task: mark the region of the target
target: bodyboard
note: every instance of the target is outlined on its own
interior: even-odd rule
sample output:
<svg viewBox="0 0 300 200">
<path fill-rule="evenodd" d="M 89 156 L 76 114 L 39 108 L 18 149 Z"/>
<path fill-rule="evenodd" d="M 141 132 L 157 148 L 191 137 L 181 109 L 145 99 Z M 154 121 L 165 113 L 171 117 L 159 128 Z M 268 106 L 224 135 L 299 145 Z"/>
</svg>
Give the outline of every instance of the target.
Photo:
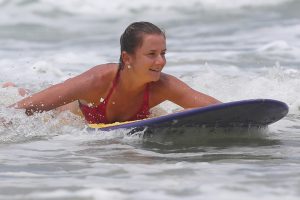
<svg viewBox="0 0 300 200">
<path fill-rule="evenodd" d="M 89 124 L 89 128 L 105 131 L 109 131 L 119 129 L 137 129 L 141 130 L 145 128 L 152 130 L 163 128 L 198 128 L 205 127 L 203 128 L 212 127 L 264 127 L 281 119 L 288 113 L 288 106 L 283 102 L 270 99 L 254 99 L 252 100 L 246 100 L 212 105 L 204 107 L 190 109 L 179 112 L 157 117 L 140 120 L 123 122 L 118 122 L 110 124 Z"/>
</svg>

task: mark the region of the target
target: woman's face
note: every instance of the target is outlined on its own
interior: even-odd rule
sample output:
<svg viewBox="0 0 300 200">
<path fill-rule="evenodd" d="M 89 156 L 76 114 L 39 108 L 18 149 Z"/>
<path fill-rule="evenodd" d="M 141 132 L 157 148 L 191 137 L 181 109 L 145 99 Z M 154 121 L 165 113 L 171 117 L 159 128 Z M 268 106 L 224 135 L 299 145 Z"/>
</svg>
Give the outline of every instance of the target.
<svg viewBox="0 0 300 200">
<path fill-rule="evenodd" d="M 143 37 L 143 41 L 141 46 L 137 48 L 134 54 L 130 56 L 130 64 L 134 73 L 136 73 L 136 77 L 146 82 L 158 81 L 160 77 L 161 72 L 166 63 L 165 52 L 166 54 L 166 40 L 164 36 L 160 34 L 144 34 Z"/>
</svg>

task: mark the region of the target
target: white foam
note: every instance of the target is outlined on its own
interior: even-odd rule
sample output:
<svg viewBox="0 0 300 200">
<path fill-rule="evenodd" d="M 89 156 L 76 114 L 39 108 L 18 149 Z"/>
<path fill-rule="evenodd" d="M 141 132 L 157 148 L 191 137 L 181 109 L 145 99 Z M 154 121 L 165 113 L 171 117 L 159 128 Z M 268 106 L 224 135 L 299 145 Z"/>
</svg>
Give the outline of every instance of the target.
<svg viewBox="0 0 300 200">
<path fill-rule="evenodd" d="M 51 75 L 57 76 L 59 77 L 63 76 L 63 75 L 62 71 L 57 68 L 56 68 L 52 65 L 51 64 L 44 61 L 39 61 L 33 64 L 31 69 L 38 75 L 42 74 L 46 74 L 46 72 L 48 76 Z"/>
<path fill-rule="evenodd" d="M 20 87 L 24 87 L 30 90 L 34 91 L 44 89 L 39 86 L 44 85 L 45 88 L 52 84 L 61 82 L 71 77 L 73 77 L 86 70 L 100 63 L 107 63 L 108 59 L 98 54 L 98 52 L 92 51 L 87 51 L 83 52 L 76 50 L 66 50 L 58 50 L 54 52 L 46 50 L 39 53 L 31 52 L 26 56 L 22 56 L 10 57 L 8 56 L 4 59 L 0 59 L 0 66 L 1 70 L 0 77 L 0 82 L 12 82 L 16 83 Z"/>
<path fill-rule="evenodd" d="M 232 1 L 226 0 L 191 0 L 187 1 L 175 0 L 168 0 L 164 1 L 154 0 L 150 2 L 143 0 L 133 0 L 129 2 L 122 0 L 116 0 L 108 3 L 104 1 L 102 1 L 84 0 L 86 1 L 78 0 L 52 1 L 53 0 L 42 0 L 41 4 L 47 5 L 51 7 L 63 8 L 70 12 L 75 12 L 87 14 L 97 15 L 101 14 L 102 15 L 109 13 L 115 13 L 118 11 L 122 13 L 124 9 L 129 10 L 143 10 L 143 8 L 165 10 L 172 8 L 177 8 L 188 7 L 192 8 L 196 6 L 202 6 L 209 9 L 227 9 L 240 8 L 248 6 L 258 7 L 263 6 L 278 5 L 292 0 L 268 0 L 262 1 L 240 0 L 236 0 Z"/>
<path fill-rule="evenodd" d="M 230 0 L 232 1 L 226 0 L 202 0 L 201 1 L 197 1 L 202 4 L 204 8 L 209 9 L 238 9 L 248 7 L 255 7 L 270 6 L 279 5 L 290 1 L 292 0 L 267 0 L 261 1 L 243 0 Z"/>
<path fill-rule="evenodd" d="M 74 198 L 82 198 L 103 199 L 108 199 L 123 200 L 124 196 L 119 192 L 106 189 L 99 187 L 95 188 L 85 189 L 83 189 L 76 191 L 72 191 L 63 189 L 59 189 L 52 191 L 46 192 L 48 191 L 42 192 L 32 192 L 28 194 L 20 196 L 21 195 L 14 195 L 14 198 L 20 198 L 37 199 L 35 198 L 44 199 L 58 199 L 56 198 L 62 199 L 69 198 L 67 199 Z"/>
<path fill-rule="evenodd" d="M 182 75 L 181 79 L 197 90 L 210 95 L 224 102 L 234 101 L 248 99 L 264 98 L 275 99 L 285 102 L 290 106 L 290 113 L 299 113 L 300 100 L 300 79 L 299 81 L 300 71 L 296 69 L 281 66 L 277 63 L 272 67 L 261 68 L 256 71 L 243 71 L 237 68 L 232 68 L 207 66 L 193 72 L 192 78 L 188 73 Z"/>
<path fill-rule="evenodd" d="M 36 114 L 32 116 L 28 117 L 22 109 L 11 109 L 0 106 L 0 111 L 0 143 L 17 143 L 22 142 L 29 141 L 35 138 L 44 138 L 51 137 L 55 136 L 60 133 L 67 133 L 72 132 L 87 133 L 83 130 L 84 126 L 84 120 L 81 118 L 69 112 L 65 112 L 58 114 L 52 111 Z M 4 121 L 4 124 L 1 122 Z"/>
<path fill-rule="evenodd" d="M 0 85 L 0 106 L 2 107 L 6 107 L 22 99 L 23 97 L 19 95 L 18 88 L 14 87 L 12 87 L 2 88 L 1 83 Z"/>
<path fill-rule="evenodd" d="M 293 49 L 288 44 L 286 41 L 280 40 L 279 41 L 275 41 L 267 44 L 259 48 L 258 47 L 258 51 L 275 51 L 279 49 L 280 50 L 289 50 Z"/>
<path fill-rule="evenodd" d="M 257 51 L 260 55 L 269 56 L 269 57 L 273 55 L 275 57 L 279 57 L 289 59 L 292 57 L 296 59 L 298 59 L 300 52 L 300 48 L 297 46 L 289 44 L 287 41 L 283 40 L 275 40 L 277 41 L 272 41 L 268 43 L 257 48 Z"/>
<path fill-rule="evenodd" d="M 0 24 L 5 24 L 9 21 L 14 21 L 19 22 L 23 21 L 40 23 L 42 21 L 54 24 L 50 19 L 44 16 L 56 16 L 56 11 L 58 17 L 74 15 L 81 16 L 96 16 L 102 19 L 121 17 L 128 16 L 135 14 L 142 14 L 146 17 L 149 12 L 160 14 L 161 12 L 165 13 L 163 18 L 169 18 L 171 14 L 184 14 L 179 10 L 188 10 L 192 11 L 201 10 L 235 10 L 252 7 L 278 6 L 291 1 L 292 0 L 268 0 L 262 1 L 240 0 L 196 0 L 183 1 L 179 0 L 168 0 L 164 1 L 156 0 L 149 1 L 143 0 L 131 0 L 133 1 L 115 0 L 108 3 L 107 1 L 81 0 L 73 0 L 55 1 L 51 0 L 29 1 L 22 1 L 5 2 L 2 6 L 4 8 L 0 14 Z"/>
<path fill-rule="evenodd" d="M 39 178 L 44 176 L 42 175 L 34 173 L 26 172 L 25 172 L 19 171 L 21 172 L 12 172 L 0 173 L 1 176 L 5 176 L 16 177 L 20 177 L 24 178 L 28 177 L 32 178 L 30 177 L 34 177 Z"/>
</svg>

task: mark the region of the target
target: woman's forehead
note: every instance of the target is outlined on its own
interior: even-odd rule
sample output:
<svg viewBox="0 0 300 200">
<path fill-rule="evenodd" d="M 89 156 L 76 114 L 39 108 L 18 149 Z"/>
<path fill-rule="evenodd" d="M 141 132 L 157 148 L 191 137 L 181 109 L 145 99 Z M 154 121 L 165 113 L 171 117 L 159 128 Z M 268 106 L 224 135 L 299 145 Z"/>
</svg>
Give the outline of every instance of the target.
<svg viewBox="0 0 300 200">
<path fill-rule="evenodd" d="M 165 49 L 166 47 L 166 40 L 164 36 L 165 35 L 159 34 L 146 34 L 144 35 L 143 36 L 143 40 L 142 44 L 140 48 L 143 49 L 152 49 L 150 48 L 157 49 Z"/>
</svg>

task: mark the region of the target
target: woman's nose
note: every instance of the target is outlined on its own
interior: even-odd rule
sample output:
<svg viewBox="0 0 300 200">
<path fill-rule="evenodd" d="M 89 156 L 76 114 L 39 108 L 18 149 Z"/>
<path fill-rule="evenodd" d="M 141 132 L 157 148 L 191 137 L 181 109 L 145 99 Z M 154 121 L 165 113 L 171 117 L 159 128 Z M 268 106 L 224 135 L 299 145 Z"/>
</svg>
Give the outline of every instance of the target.
<svg viewBox="0 0 300 200">
<path fill-rule="evenodd" d="M 159 55 L 156 57 L 156 61 L 155 64 L 160 65 L 164 65 L 166 61 L 165 56 L 163 55 Z"/>
</svg>

